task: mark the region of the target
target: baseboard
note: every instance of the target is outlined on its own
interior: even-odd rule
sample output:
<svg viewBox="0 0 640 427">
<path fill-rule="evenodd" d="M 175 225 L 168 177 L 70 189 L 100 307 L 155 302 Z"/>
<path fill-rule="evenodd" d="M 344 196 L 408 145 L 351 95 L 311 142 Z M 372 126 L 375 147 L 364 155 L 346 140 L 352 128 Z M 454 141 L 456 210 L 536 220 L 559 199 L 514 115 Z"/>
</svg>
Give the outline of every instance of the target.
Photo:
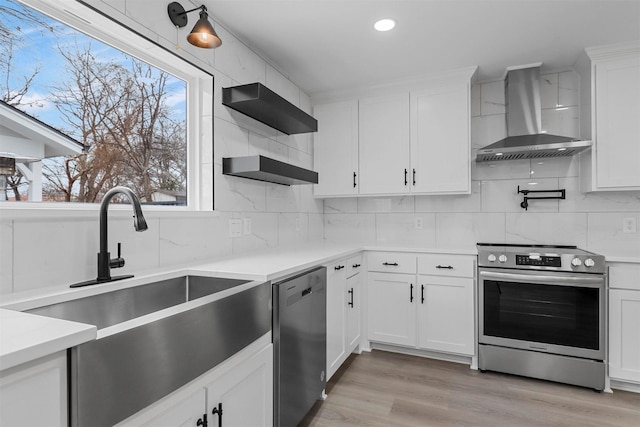
<svg viewBox="0 0 640 427">
<path fill-rule="evenodd" d="M 627 391 L 629 392 L 640 393 L 640 384 L 638 383 L 611 379 L 611 388 L 617 390 Z"/>
<path fill-rule="evenodd" d="M 371 349 L 391 352 L 404 354 L 421 357 L 434 359 L 469 365 L 471 368 L 473 358 L 470 356 L 465 356 L 431 351 L 385 344 L 381 343 L 371 342 Z"/>
</svg>

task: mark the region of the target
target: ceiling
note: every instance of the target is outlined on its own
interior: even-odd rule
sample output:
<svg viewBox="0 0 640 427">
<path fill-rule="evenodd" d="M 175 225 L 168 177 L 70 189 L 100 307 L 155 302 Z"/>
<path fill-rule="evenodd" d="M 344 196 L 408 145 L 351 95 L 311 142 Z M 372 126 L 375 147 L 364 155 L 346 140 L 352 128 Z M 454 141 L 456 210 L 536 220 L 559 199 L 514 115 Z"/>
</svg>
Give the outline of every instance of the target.
<svg viewBox="0 0 640 427">
<path fill-rule="evenodd" d="M 478 81 L 496 80 L 503 77 L 507 66 L 543 62 L 542 72 L 568 69 L 573 64 L 581 51 L 586 47 L 640 39 L 640 0 L 358 0 L 204 0 L 213 19 L 253 48 L 267 56 L 271 61 L 305 92 L 312 95 L 330 91 L 368 86 L 411 77 L 475 65 L 479 66 Z M 396 29 L 385 33 L 375 32 L 373 22 L 382 17 L 391 17 L 397 21 Z"/>
</svg>

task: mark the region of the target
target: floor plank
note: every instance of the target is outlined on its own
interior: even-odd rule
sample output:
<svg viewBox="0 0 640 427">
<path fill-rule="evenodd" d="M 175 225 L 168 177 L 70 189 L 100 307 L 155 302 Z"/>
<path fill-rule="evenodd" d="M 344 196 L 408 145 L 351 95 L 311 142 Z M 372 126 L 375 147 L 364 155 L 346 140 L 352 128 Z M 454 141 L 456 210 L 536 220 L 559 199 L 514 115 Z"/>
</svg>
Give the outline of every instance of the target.
<svg viewBox="0 0 640 427">
<path fill-rule="evenodd" d="M 596 392 L 589 389 L 493 372 L 482 373 L 471 369 L 466 365 L 375 350 L 370 353 L 351 356 L 327 384 L 328 399 L 317 402 L 301 423 L 302 427 L 355 426 L 495 426 L 612 427 L 640 427 L 640 394 L 615 390 L 613 394 Z"/>
</svg>

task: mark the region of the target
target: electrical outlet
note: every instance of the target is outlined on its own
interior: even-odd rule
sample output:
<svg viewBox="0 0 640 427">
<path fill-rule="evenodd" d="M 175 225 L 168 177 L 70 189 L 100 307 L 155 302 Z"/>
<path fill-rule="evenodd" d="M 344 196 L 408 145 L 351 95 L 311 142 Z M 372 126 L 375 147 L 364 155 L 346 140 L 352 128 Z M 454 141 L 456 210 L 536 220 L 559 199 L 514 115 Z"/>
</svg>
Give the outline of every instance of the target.
<svg viewBox="0 0 640 427">
<path fill-rule="evenodd" d="M 423 219 L 420 217 L 415 217 L 414 222 L 414 228 L 417 229 L 423 229 Z"/>
<path fill-rule="evenodd" d="M 229 236 L 233 238 L 234 237 L 240 237 L 242 234 L 242 221 L 239 219 L 230 219 L 229 222 Z"/>
<path fill-rule="evenodd" d="M 248 235 L 252 233 L 252 219 L 250 218 L 243 218 L 243 233 L 244 235 Z"/>
<path fill-rule="evenodd" d="M 623 219 L 623 226 L 622 224 L 623 233 L 636 233 L 637 228 L 635 227 L 637 226 L 635 217 L 627 217 Z"/>
</svg>

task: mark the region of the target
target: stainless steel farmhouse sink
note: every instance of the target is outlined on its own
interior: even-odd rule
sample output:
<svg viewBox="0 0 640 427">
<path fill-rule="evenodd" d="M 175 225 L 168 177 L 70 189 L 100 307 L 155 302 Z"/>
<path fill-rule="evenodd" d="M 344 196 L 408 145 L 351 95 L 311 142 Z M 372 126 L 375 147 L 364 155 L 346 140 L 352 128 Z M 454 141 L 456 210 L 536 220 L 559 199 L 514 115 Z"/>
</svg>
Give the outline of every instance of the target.
<svg viewBox="0 0 640 427">
<path fill-rule="evenodd" d="M 271 330 L 271 286 L 269 282 L 248 286 L 233 293 L 233 289 L 250 282 L 243 280 L 187 275 L 27 310 L 30 313 L 97 325 L 98 338 L 68 350 L 69 370 L 70 426 L 112 426 L 201 375 Z"/>
</svg>

